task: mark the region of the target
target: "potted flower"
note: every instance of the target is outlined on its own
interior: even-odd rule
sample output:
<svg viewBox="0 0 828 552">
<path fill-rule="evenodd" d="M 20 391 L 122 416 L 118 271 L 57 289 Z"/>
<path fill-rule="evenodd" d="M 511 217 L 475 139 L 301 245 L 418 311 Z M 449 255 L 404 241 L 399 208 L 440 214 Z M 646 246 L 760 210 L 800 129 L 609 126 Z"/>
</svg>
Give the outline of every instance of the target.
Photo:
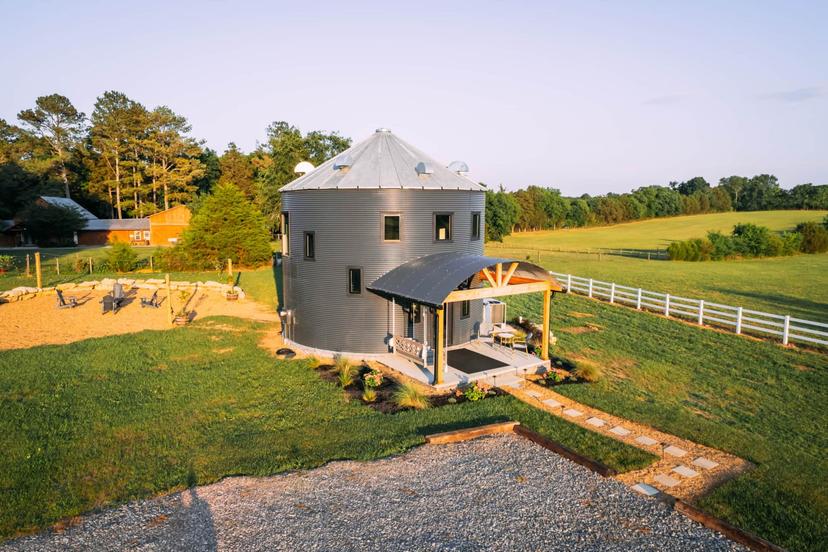
<svg viewBox="0 0 828 552">
<path fill-rule="evenodd" d="M 383 373 L 375 368 L 373 368 L 363 376 L 363 385 L 366 390 L 373 390 L 381 386 L 383 381 Z"/>
<path fill-rule="evenodd" d="M 235 285 L 235 280 L 232 275 L 227 278 L 228 289 L 225 294 L 226 299 L 229 301 L 235 301 L 239 299 L 239 294 Z"/>
<path fill-rule="evenodd" d="M 175 313 L 174 318 L 174 325 L 181 326 L 186 325 L 189 321 L 189 314 L 186 308 L 187 300 L 189 296 L 185 290 L 181 290 L 179 294 L 179 298 L 180 306 L 179 310 Z"/>
</svg>

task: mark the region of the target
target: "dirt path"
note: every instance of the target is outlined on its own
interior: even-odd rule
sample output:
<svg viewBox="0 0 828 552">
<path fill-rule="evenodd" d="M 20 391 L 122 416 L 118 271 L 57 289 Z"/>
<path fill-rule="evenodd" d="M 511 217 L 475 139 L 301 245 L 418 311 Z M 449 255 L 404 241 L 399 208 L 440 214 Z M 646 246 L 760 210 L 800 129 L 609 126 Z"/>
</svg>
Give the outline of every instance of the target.
<svg viewBox="0 0 828 552">
<path fill-rule="evenodd" d="M 657 455 L 660 459 L 644 469 L 618 475 L 614 477 L 630 486 L 643 483 L 682 499 L 693 500 L 708 493 L 715 487 L 752 467 L 751 463 L 734 455 L 659 431 L 649 426 L 621 418 L 572 400 L 549 389 L 527 380 L 522 388 L 506 388 L 505 390 L 521 400 L 585 428 Z"/>
<path fill-rule="evenodd" d="M 153 293 L 148 290 L 134 289 L 127 292 L 127 304 L 116 314 L 102 314 L 100 301 L 104 294 L 102 291 L 79 290 L 66 292 L 64 296 L 76 298 L 79 304 L 76 308 L 58 309 L 56 296 L 53 292 L 10 303 L 0 304 L 0 350 L 17 349 L 47 344 L 64 344 L 89 338 L 123 334 L 152 329 L 161 330 L 170 328 L 167 300 L 163 293 L 160 308 L 141 308 L 140 297 L 148 297 Z M 269 322 L 278 321 L 278 315 L 267 307 L 250 300 L 227 301 L 220 292 L 201 288 L 189 299 L 188 308 L 193 319 L 219 315 L 224 315 Z M 179 308 L 177 295 L 174 291 L 172 299 L 175 309 Z"/>
</svg>

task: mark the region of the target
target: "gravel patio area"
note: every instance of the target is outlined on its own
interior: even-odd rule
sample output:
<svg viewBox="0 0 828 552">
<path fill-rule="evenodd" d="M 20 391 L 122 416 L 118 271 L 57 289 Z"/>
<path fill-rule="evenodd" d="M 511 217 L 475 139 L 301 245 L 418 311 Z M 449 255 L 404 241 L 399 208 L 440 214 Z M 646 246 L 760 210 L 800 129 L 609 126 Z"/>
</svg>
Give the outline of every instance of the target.
<svg viewBox="0 0 828 552">
<path fill-rule="evenodd" d="M 314 470 L 263 478 L 238 477 L 163 497 L 135 502 L 88 516 L 59 533 L 49 531 L 0 545 L 0 550 L 40 551 L 53 550 L 452 550 L 746 550 L 740 546 L 614 480 L 603 478 L 519 436 L 504 435 L 447 445 L 425 445 L 399 457 L 372 462 L 336 462 Z"/>
</svg>

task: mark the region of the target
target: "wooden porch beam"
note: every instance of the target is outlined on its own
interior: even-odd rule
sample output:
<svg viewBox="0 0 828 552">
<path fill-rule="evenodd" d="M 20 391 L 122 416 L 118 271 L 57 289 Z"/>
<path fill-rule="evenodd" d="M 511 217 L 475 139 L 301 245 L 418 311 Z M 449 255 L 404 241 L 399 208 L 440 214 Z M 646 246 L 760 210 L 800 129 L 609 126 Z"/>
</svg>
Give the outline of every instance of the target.
<svg viewBox="0 0 828 552">
<path fill-rule="evenodd" d="M 497 263 L 495 268 L 496 274 L 496 280 L 497 286 L 495 287 L 500 287 L 504 284 L 502 283 L 503 275 L 503 270 L 502 263 Z"/>
<path fill-rule="evenodd" d="M 514 262 L 510 264 L 509 268 L 506 273 L 502 280 L 501 286 L 507 286 L 512 276 L 517 268 L 519 263 Z"/>
<path fill-rule="evenodd" d="M 434 378 L 433 385 L 438 385 L 443 383 L 443 369 L 445 352 L 444 349 L 444 315 L 445 305 L 442 305 L 436 309 L 437 327 L 435 345 Z"/>
<path fill-rule="evenodd" d="M 491 273 L 488 269 L 489 268 L 483 268 L 482 271 L 483 274 L 490 284 L 492 288 L 494 288 L 498 287 Z"/>
<path fill-rule="evenodd" d="M 539 282 L 511 285 L 503 287 L 485 288 L 478 288 L 452 291 L 443 302 L 448 303 L 494 297 L 513 295 L 544 291 L 550 291 L 553 283 L 544 281 Z"/>
</svg>

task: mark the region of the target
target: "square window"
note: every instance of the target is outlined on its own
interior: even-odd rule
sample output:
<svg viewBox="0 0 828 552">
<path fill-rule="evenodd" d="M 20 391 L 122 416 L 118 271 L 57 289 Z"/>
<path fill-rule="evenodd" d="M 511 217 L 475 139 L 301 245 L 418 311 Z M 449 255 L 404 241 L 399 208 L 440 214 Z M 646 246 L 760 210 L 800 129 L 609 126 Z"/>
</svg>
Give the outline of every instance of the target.
<svg viewBox="0 0 828 552">
<path fill-rule="evenodd" d="M 400 241 L 400 215 L 383 215 L 383 237 L 384 241 Z"/>
<path fill-rule="evenodd" d="M 361 294 L 362 284 L 362 279 L 361 268 L 355 268 L 351 267 L 353 268 L 348 268 L 348 293 L 353 295 L 357 294 Z"/>
<path fill-rule="evenodd" d="M 435 241 L 451 241 L 452 237 L 452 213 L 435 213 L 434 218 L 435 238 L 434 236 Z"/>
<path fill-rule="evenodd" d="M 143 239 L 147 241 L 149 241 L 151 237 L 151 235 L 150 231 L 143 231 Z"/>
<path fill-rule="evenodd" d="M 470 301 L 466 300 L 468 301 L 463 301 L 461 305 L 461 318 L 469 318 L 470 316 Z"/>
<path fill-rule="evenodd" d="M 315 259 L 315 232 L 304 232 L 304 255 L 305 259 L 311 260 Z"/>
<path fill-rule="evenodd" d="M 479 240 L 481 236 L 481 213 L 477 212 L 472 212 L 472 217 L 471 240 Z"/>
</svg>

